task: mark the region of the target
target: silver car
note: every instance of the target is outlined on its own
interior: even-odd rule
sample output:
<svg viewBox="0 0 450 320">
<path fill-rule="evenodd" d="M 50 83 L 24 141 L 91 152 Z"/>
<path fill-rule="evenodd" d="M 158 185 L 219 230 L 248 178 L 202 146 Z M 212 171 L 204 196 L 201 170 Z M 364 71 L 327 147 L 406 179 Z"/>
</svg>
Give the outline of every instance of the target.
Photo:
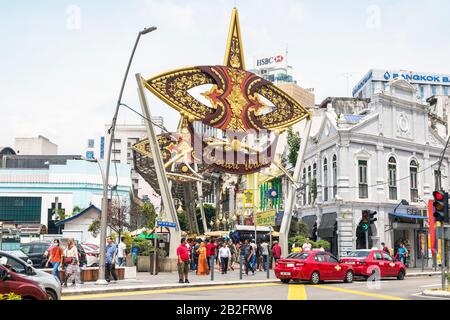
<svg viewBox="0 0 450 320">
<path fill-rule="evenodd" d="M 5 266 L 11 269 L 11 270 L 32 280 L 35 281 L 43 287 L 44 287 L 47 294 L 49 300 L 60 300 L 61 298 L 62 287 L 60 281 L 53 275 L 40 270 L 36 269 L 22 259 L 17 257 L 17 255 L 8 253 L 9 252 L 0 251 L 0 264 Z"/>
</svg>

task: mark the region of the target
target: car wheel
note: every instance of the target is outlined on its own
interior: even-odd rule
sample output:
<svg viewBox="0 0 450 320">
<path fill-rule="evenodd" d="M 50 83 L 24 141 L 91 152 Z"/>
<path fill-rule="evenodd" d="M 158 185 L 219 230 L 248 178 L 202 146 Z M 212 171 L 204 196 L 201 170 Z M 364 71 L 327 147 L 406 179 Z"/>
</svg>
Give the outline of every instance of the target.
<svg viewBox="0 0 450 320">
<path fill-rule="evenodd" d="M 52 290 L 48 290 L 48 288 L 46 291 L 48 299 L 49 300 L 58 300 L 58 298 L 56 294 L 56 292 L 55 294 Z"/>
<path fill-rule="evenodd" d="M 405 271 L 402 269 L 401 268 L 397 276 L 398 281 L 399 280 L 404 280 L 405 276 Z"/>
<path fill-rule="evenodd" d="M 352 283 L 354 278 L 354 275 L 352 271 L 347 271 L 347 272 L 345 276 L 344 282 L 347 283 Z"/>
<path fill-rule="evenodd" d="M 315 284 L 319 284 L 320 280 L 320 275 L 318 271 L 314 271 L 311 276 L 311 283 L 317 285 Z"/>
<path fill-rule="evenodd" d="M 280 279 L 282 283 L 286 284 L 290 282 L 291 279 Z"/>
</svg>

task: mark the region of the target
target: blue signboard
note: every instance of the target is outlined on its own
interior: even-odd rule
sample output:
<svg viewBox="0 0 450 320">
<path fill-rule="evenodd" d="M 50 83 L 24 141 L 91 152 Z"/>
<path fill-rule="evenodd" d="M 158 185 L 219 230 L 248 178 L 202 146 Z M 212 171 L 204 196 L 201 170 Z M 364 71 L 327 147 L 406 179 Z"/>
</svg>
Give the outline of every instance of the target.
<svg viewBox="0 0 450 320">
<path fill-rule="evenodd" d="M 106 137 L 102 136 L 100 142 L 100 159 L 104 159 L 104 150 L 105 152 L 104 146 L 105 142 L 105 138 Z"/>
<path fill-rule="evenodd" d="M 176 223 L 172 222 L 158 221 L 157 224 L 158 227 L 165 227 L 172 228 L 176 228 Z"/>
</svg>

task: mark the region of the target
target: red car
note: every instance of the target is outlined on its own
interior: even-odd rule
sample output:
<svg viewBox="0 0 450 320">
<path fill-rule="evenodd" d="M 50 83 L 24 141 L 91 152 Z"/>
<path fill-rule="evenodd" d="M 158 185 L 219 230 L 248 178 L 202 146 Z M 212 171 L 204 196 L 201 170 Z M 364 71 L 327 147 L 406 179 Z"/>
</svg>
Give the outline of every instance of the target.
<svg viewBox="0 0 450 320">
<path fill-rule="evenodd" d="M 388 254 L 381 250 L 356 250 L 349 253 L 347 257 L 340 259 L 344 262 L 352 265 L 355 275 L 369 277 L 374 274 L 377 274 L 381 277 L 396 277 L 400 280 L 404 279 L 406 272 L 406 268 L 404 264 L 394 259 Z"/>
<path fill-rule="evenodd" d="M 289 283 L 290 279 L 301 280 L 307 280 L 314 284 L 318 284 L 320 281 L 327 280 L 340 280 L 349 283 L 353 282 L 354 274 L 352 266 L 342 262 L 334 256 L 329 253 L 313 250 L 313 251 L 297 253 L 291 253 L 285 258 L 278 260 L 274 270 L 276 277 L 284 283 Z"/>
<path fill-rule="evenodd" d="M 13 272 L 0 264 L 0 294 L 5 294 L 14 293 L 21 296 L 25 300 L 48 300 L 47 294 L 44 288 L 34 281 L 26 278 L 18 274 Z"/>
</svg>

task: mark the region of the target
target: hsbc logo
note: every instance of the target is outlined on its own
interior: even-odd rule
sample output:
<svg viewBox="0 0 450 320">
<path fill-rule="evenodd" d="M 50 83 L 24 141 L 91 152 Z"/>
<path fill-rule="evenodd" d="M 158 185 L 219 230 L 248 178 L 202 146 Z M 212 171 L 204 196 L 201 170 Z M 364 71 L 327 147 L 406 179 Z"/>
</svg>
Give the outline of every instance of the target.
<svg viewBox="0 0 450 320">
<path fill-rule="evenodd" d="M 257 67 L 265 66 L 270 65 L 276 63 L 280 63 L 284 61 L 284 56 L 280 55 L 275 56 L 266 58 L 257 59 L 256 64 Z"/>
</svg>

